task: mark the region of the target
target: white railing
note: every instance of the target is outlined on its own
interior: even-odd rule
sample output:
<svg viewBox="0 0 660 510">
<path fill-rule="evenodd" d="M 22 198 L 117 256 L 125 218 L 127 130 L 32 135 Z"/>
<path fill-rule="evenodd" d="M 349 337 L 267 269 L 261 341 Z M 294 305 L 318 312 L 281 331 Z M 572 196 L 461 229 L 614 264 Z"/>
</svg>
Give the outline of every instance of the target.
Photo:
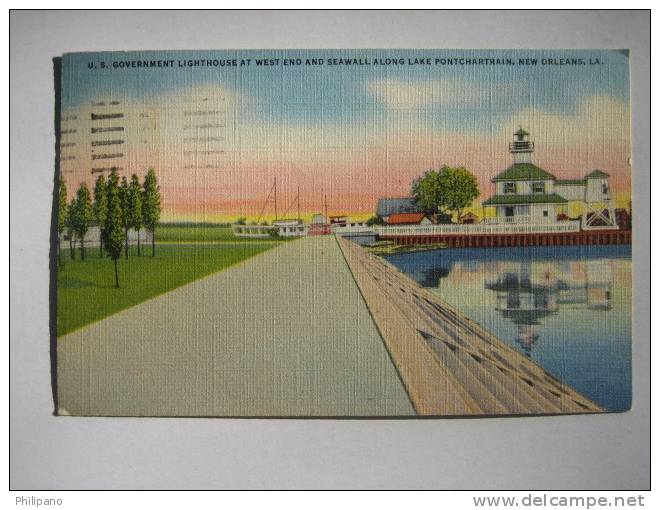
<svg viewBox="0 0 660 510">
<path fill-rule="evenodd" d="M 513 216 L 509 217 L 497 217 L 485 218 L 480 222 L 483 224 L 526 224 L 533 223 L 531 216 Z"/>
<path fill-rule="evenodd" d="M 376 233 L 373 227 L 366 225 L 366 223 L 358 222 L 352 222 L 354 223 L 340 224 L 331 224 L 331 231 L 336 234 L 340 235 L 345 234 L 363 234 L 367 235 Z"/>
<path fill-rule="evenodd" d="M 422 225 L 390 226 L 378 226 L 373 228 L 379 236 L 410 235 L 469 235 L 504 234 L 563 233 L 580 231 L 580 222 L 576 220 L 568 220 L 559 222 L 536 223 L 522 224 L 517 223 L 491 224 L 484 223 L 472 224 Z"/>
<path fill-rule="evenodd" d="M 594 226 L 586 224 L 585 225 L 584 223 L 583 230 L 587 231 L 598 230 L 618 230 L 619 228 L 620 227 L 616 224 L 610 225 L 602 225 Z"/>
<path fill-rule="evenodd" d="M 272 227 L 265 226 L 251 225 L 232 225 L 232 231 L 236 237 L 247 238 L 267 238 L 271 237 Z"/>
<path fill-rule="evenodd" d="M 265 238 L 272 237 L 272 232 L 276 230 L 280 237 L 299 237 L 307 235 L 308 231 L 308 227 L 301 224 L 291 225 L 238 225 L 234 224 L 232 227 L 233 232 L 236 237 L 251 238 Z"/>
</svg>

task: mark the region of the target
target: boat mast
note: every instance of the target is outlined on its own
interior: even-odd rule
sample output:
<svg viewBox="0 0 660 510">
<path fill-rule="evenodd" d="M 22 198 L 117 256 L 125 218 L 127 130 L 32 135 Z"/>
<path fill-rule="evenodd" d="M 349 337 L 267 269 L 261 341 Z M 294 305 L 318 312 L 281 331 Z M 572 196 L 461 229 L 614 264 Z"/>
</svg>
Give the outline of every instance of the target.
<svg viewBox="0 0 660 510">
<path fill-rule="evenodd" d="M 300 223 L 301 218 L 300 215 L 300 196 L 299 185 L 297 188 L 297 218 Z"/>
<path fill-rule="evenodd" d="M 328 217 L 327 202 L 327 198 L 325 193 L 324 196 L 324 212 L 326 220 L 326 224 L 328 221 Z"/>
<path fill-rule="evenodd" d="M 257 223 L 259 223 L 265 212 L 267 207 L 271 200 L 271 194 L 272 196 L 275 190 L 275 183 L 270 189 L 264 203 L 261 211 L 258 218 Z"/>
<path fill-rule="evenodd" d="M 279 220 L 278 219 L 277 208 L 277 188 L 276 177 L 274 177 L 274 201 L 275 217 L 275 221 Z"/>
</svg>

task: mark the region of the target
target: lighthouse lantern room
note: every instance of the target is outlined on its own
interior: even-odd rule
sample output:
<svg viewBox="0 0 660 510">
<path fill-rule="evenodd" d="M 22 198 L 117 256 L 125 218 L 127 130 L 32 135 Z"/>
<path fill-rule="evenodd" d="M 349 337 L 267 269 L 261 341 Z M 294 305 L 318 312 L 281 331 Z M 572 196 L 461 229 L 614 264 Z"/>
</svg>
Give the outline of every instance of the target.
<svg viewBox="0 0 660 510">
<path fill-rule="evenodd" d="M 529 133 L 521 127 L 514 134 L 514 141 L 509 143 L 509 151 L 513 156 L 514 164 L 531 163 L 531 155 L 534 151 L 534 142 L 529 140 Z"/>
</svg>

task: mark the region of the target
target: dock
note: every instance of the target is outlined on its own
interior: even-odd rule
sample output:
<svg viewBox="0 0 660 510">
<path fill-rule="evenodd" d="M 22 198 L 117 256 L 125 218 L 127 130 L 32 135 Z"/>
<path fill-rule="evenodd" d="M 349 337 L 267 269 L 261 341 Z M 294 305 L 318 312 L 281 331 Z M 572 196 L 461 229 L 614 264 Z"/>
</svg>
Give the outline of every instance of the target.
<svg viewBox="0 0 660 510">
<path fill-rule="evenodd" d="M 600 407 L 547 373 L 540 367 L 383 260 L 338 236 L 317 236 L 287 242 L 257 256 L 111 316 L 58 339 L 58 414 L 88 416 L 361 417 L 452 416 L 580 413 L 602 412 Z"/>
</svg>

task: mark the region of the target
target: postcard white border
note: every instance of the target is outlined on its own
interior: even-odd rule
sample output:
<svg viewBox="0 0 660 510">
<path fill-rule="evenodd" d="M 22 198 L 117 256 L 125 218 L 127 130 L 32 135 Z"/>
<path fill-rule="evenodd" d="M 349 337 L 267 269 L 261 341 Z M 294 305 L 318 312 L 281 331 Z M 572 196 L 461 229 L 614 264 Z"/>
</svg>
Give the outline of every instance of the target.
<svg viewBox="0 0 660 510">
<path fill-rule="evenodd" d="M 10 396 L 11 457 L 10 486 L 17 489 L 146 488 L 216 489 L 223 488 L 474 488 L 644 489 L 650 485 L 649 462 L 649 304 L 650 180 L 649 128 L 650 26 L 646 12 L 266 12 L 14 12 L 11 16 L 11 127 L 10 210 L 11 389 Z M 634 288 L 634 332 L 633 409 L 623 414 L 542 418 L 395 420 L 268 420 L 57 418 L 51 415 L 50 365 L 48 349 L 48 255 L 54 148 L 52 58 L 65 52 L 150 49 L 341 48 L 630 48 L 633 126 Z"/>
</svg>

